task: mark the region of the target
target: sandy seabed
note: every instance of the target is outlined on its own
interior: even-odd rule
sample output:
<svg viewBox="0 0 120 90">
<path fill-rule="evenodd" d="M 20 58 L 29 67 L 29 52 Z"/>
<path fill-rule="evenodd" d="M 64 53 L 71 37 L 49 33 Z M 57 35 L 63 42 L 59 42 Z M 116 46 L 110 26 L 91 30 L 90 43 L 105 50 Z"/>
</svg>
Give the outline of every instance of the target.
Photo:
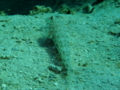
<svg viewBox="0 0 120 90">
<path fill-rule="evenodd" d="M 116 7 L 116 3 L 109 3 L 104 6 L 98 5 L 93 12 L 89 14 L 77 13 L 73 15 L 69 15 L 53 13 L 41 14 L 30 16 L 19 15 L 7 16 L 0 16 L 0 90 L 68 90 L 69 87 L 72 90 L 120 90 L 120 14 L 120 7 Z M 75 68 L 73 73 L 71 78 L 75 81 L 69 85 L 60 73 L 55 73 L 54 70 L 49 69 L 50 66 L 54 67 L 57 69 L 61 67 L 55 64 L 54 61 L 57 61 L 56 55 L 54 49 L 51 49 L 51 45 L 46 47 L 42 46 L 40 40 L 42 38 L 46 38 L 48 28 L 47 24 L 49 17 L 57 15 L 62 17 L 68 28 L 68 32 L 70 36 L 71 44 L 71 54 L 72 58 L 71 59 L 73 63 L 71 67 Z M 62 21 L 59 25 L 62 29 Z"/>
</svg>

